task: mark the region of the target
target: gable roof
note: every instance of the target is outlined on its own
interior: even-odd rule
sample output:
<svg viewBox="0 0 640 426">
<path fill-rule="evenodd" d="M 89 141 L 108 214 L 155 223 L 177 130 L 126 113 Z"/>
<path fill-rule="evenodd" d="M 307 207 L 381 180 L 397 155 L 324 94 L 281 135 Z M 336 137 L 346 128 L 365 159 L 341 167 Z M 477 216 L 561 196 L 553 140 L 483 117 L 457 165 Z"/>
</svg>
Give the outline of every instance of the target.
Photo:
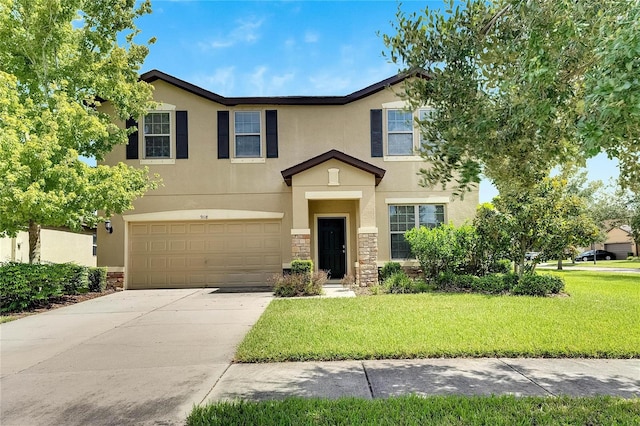
<svg viewBox="0 0 640 426">
<path fill-rule="evenodd" d="M 375 176 L 375 184 L 377 187 L 387 171 L 376 166 L 349 155 L 337 150 L 333 149 L 303 162 L 286 169 L 281 172 L 287 186 L 291 186 L 293 174 L 294 175 L 312 168 L 331 159 L 336 159 L 356 168 L 372 174 Z"/>
<path fill-rule="evenodd" d="M 160 80 L 177 87 L 204 98 L 226 106 L 249 105 L 344 105 L 358 100 L 376 93 L 388 87 L 403 81 L 412 76 L 427 77 L 424 73 L 415 71 L 396 75 L 345 96 L 286 96 L 264 97 L 225 97 L 192 84 L 155 69 L 141 75 L 140 79 L 148 83 Z"/>
</svg>

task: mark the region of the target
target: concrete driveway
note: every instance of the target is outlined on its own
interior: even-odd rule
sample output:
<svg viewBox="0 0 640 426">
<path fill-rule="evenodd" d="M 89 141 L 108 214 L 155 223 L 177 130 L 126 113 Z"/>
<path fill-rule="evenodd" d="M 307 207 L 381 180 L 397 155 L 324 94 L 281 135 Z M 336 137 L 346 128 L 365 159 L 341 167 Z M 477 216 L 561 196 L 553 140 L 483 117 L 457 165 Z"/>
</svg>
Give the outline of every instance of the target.
<svg viewBox="0 0 640 426">
<path fill-rule="evenodd" d="M 0 422 L 3 426 L 16 425 L 103 425 L 142 424 L 165 425 L 182 424 L 193 406 L 205 400 L 210 391 L 229 366 L 237 346 L 262 313 L 272 298 L 270 293 L 223 293 L 210 289 L 188 289 L 184 290 L 141 290 L 121 292 L 0 325 Z"/>
</svg>

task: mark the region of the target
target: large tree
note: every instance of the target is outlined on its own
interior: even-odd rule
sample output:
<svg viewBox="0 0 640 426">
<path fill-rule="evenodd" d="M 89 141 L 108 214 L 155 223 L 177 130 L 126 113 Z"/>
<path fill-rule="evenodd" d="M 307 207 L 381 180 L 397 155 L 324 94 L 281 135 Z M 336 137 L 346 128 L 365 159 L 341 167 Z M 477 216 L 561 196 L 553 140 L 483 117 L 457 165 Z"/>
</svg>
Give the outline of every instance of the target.
<svg viewBox="0 0 640 426">
<path fill-rule="evenodd" d="M 533 272 L 539 259 L 535 258 L 527 262 L 524 255 L 529 251 L 542 252 L 545 257 L 562 257 L 566 249 L 572 246 L 582 246 L 587 245 L 598 238 L 599 230 L 595 222 L 588 214 L 585 200 L 579 196 L 571 193 L 565 178 L 558 177 L 544 179 L 528 191 L 506 190 L 493 200 L 493 205 L 482 205 L 478 210 L 474 223 L 485 243 L 502 251 L 514 262 L 516 272 L 521 275 L 527 272 Z"/>
<path fill-rule="evenodd" d="M 116 213 L 120 213 L 132 207 L 132 201 L 156 185 L 145 169 L 137 169 L 124 165 L 91 167 L 79 157 L 91 157 L 99 160 L 117 144 L 126 143 L 128 131 L 113 124 L 113 117 L 97 109 L 102 99 L 108 99 L 117 118 L 124 120 L 131 116 L 140 116 L 150 105 L 151 87 L 138 79 L 140 65 L 148 53 L 147 44 L 136 44 L 133 39 L 138 33 L 133 20 L 151 10 L 147 0 L 135 8 L 135 0 L 0 0 L 0 176 L 0 236 L 14 236 L 18 231 L 29 230 L 29 258 L 31 262 L 39 262 L 40 226 L 61 226 L 76 230 L 85 225 L 92 226 Z"/>
<path fill-rule="evenodd" d="M 408 80 L 405 95 L 412 107 L 429 105 L 434 109 L 428 119 L 420 124 L 428 142 L 421 151 L 430 164 L 421 172 L 424 185 L 451 185 L 461 194 L 478 183 L 483 173 L 500 189 L 526 191 L 547 176 L 553 167 L 570 162 L 584 163 L 585 159 L 604 151 L 608 156 L 619 158 L 623 183 L 630 188 L 640 188 L 640 2 L 636 0 L 468 0 L 463 6 L 448 0 L 448 11 L 426 9 L 423 15 L 398 13 L 395 27 L 397 34 L 383 36 L 391 60 L 407 70 L 420 70 L 423 78 Z"/>
</svg>

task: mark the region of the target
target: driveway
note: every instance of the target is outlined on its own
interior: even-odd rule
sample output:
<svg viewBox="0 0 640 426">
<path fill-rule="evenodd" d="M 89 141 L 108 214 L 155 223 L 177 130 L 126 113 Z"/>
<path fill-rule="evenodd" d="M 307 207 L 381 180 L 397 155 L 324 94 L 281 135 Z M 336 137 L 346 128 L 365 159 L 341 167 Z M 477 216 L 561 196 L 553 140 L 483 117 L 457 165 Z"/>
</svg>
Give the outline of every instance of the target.
<svg viewBox="0 0 640 426">
<path fill-rule="evenodd" d="M 132 424 L 165 425 L 182 424 L 193 406 L 205 400 L 215 384 L 229 366 L 237 346 L 271 301 L 271 293 L 222 293 L 212 289 L 188 289 L 184 290 L 141 290 L 121 292 L 0 325 L 0 422 L 3 426 L 16 425 L 111 425 Z"/>
</svg>

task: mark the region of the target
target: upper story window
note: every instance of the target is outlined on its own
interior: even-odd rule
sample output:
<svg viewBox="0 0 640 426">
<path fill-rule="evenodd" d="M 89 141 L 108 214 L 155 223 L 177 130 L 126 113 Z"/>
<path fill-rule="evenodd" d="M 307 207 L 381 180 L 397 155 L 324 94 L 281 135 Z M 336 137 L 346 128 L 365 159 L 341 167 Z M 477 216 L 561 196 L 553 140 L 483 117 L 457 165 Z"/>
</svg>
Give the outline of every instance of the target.
<svg viewBox="0 0 640 426">
<path fill-rule="evenodd" d="M 387 111 L 387 154 L 391 156 L 396 155 L 400 155 L 405 156 L 414 154 L 413 127 L 413 118 L 411 112 L 398 109 L 391 109 Z"/>
<path fill-rule="evenodd" d="M 157 158 L 161 159 L 166 158 L 171 158 L 171 113 L 167 111 L 151 112 L 144 116 L 143 130 L 144 140 L 144 158 L 151 159 Z"/>
<path fill-rule="evenodd" d="M 257 111 L 237 111 L 234 115 L 235 151 L 235 157 L 240 158 L 257 158 L 261 157 L 261 114 Z"/>
<path fill-rule="evenodd" d="M 410 157 L 414 158 L 418 155 L 418 151 L 424 144 L 429 145 L 429 141 L 421 134 L 420 126 L 416 123 L 415 119 L 422 121 L 429 120 L 432 110 L 427 108 L 421 109 L 414 112 L 399 108 L 386 109 L 386 142 L 386 156 L 391 157 Z"/>
<path fill-rule="evenodd" d="M 391 246 L 391 259 L 407 259 L 411 257 L 411 252 L 410 247 L 404 236 L 405 232 L 417 227 L 423 226 L 432 228 L 444 223 L 444 205 L 436 204 L 423 204 L 419 205 L 389 205 L 390 236 Z"/>
</svg>

